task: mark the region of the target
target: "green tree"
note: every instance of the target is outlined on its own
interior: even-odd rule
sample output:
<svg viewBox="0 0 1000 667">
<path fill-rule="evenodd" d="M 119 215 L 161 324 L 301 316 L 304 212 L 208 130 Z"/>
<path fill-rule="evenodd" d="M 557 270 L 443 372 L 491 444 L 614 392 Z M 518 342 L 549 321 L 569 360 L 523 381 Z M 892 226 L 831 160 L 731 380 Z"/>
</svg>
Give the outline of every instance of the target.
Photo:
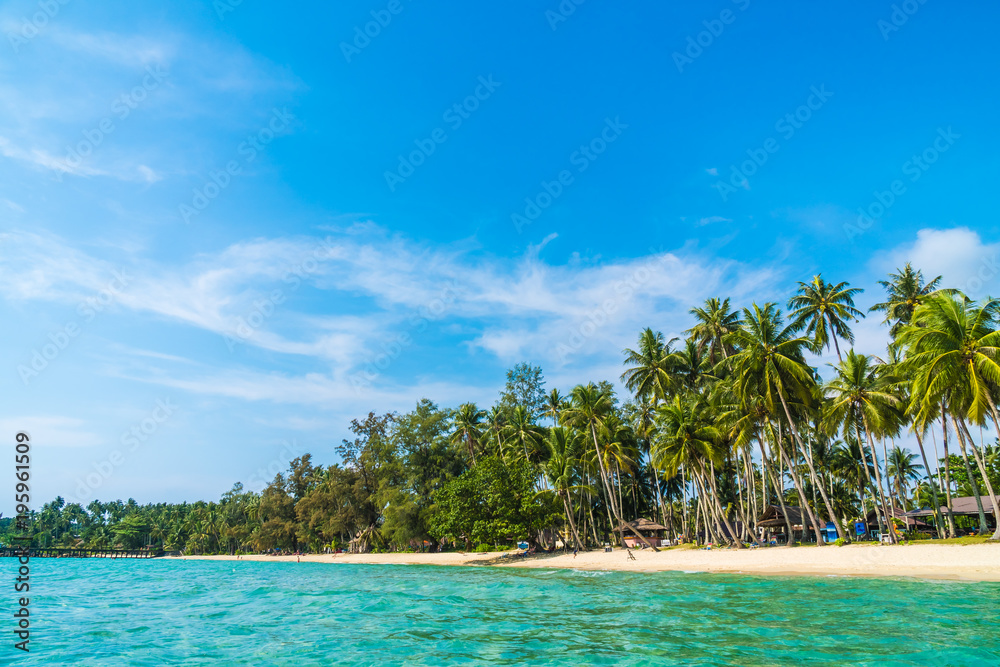
<svg viewBox="0 0 1000 667">
<path fill-rule="evenodd" d="M 714 366 L 733 352 L 732 347 L 726 341 L 726 337 L 738 329 L 741 325 L 740 310 L 732 310 L 729 297 L 723 300 L 714 297 L 706 300 L 703 307 L 695 307 L 689 311 L 695 318 L 697 322 L 695 326 L 684 332 L 696 342 L 702 351 L 707 349 L 710 364 Z"/>
<path fill-rule="evenodd" d="M 835 524 L 839 537 L 845 538 L 842 525 L 835 512 L 824 485 L 820 484 L 815 468 L 803 442 L 789 405 L 789 397 L 797 398 L 804 407 L 813 403 L 815 384 L 814 375 L 803 359 L 802 350 L 808 346 L 808 339 L 797 335 L 798 328 L 794 323 L 785 327 L 780 311 L 774 303 L 768 303 L 762 308 L 755 304 L 744 312 L 742 326 L 727 337 L 727 341 L 739 350 L 730 359 L 737 395 L 744 404 L 752 404 L 758 394 L 762 397 L 769 413 L 774 413 L 777 399 L 797 447 L 807 464 L 813 486 L 819 489 L 830 519 Z M 812 522 L 818 546 L 823 543 L 820 527 L 813 515 L 803 488 L 793 471 L 793 479 L 804 510 Z"/>
<path fill-rule="evenodd" d="M 890 333 L 895 336 L 902 327 L 910 323 L 913 314 L 919 305 L 929 296 L 938 290 L 942 277 L 938 276 L 929 282 L 924 283 L 922 272 L 914 269 L 908 261 L 902 269 L 889 274 L 889 280 L 881 280 L 877 282 L 886 290 L 886 300 L 872 306 L 869 312 L 884 312 L 886 316 L 884 322 L 891 325 Z"/>
<path fill-rule="evenodd" d="M 810 283 L 799 282 L 798 294 L 789 300 L 788 307 L 793 310 L 789 316 L 796 326 L 805 328 L 805 334 L 813 337 L 814 349 L 818 352 L 824 348 L 828 348 L 832 339 L 839 361 L 843 360 L 839 346 L 838 337 L 853 344 L 855 338 L 848 323 L 864 316 L 864 313 L 855 307 L 854 297 L 864 290 L 857 288 L 850 288 L 845 281 L 835 285 L 824 281 L 821 275 L 817 274 Z"/>
<path fill-rule="evenodd" d="M 534 421 L 545 411 L 546 396 L 544 387 L 545 383 L 541 368 L 527 363 L 519 363 L 507 371 L 505 388 L 501 394 L 499 403 L 504 410 L 509 413 L 519 406 L 523 406 Z"/>
<path fill-rule="evenodd" d="M 439 508 L 432 521 L 431 532 L 434 536 L 453 540 L 464 539 L 468 548 L 471 542 L 496 544 L 524 538 L 533 546 L 537 544 L 537 535 L 540 530 L 554 523 L 558 515 L 552 506 L 548 506 L 534 493 L 534 468 L 525 460 L 506 462 L 497 457 L 486 457 L 475 467 L 447 483 L 435 493 L 435 500 Z"/>
</svg>

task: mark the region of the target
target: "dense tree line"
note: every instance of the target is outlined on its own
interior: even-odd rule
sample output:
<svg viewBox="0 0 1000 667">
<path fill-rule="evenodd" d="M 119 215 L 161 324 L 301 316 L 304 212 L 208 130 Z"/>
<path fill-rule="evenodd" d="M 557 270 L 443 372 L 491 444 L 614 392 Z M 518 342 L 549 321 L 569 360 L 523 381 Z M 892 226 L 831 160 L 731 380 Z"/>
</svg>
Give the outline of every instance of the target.
<svg viewBox="0 0 1000 667">
<path fill-rule="evenodd" d="M 557 541 L 580 548 L 624 539 L 628 520 L 653 517 L 683 539 L 744 544 L 757 540 L 756 520 L 768 506 L 798 506 L 821 544 L 820 527 L 831 520 L 844 540 L 852 538 L 847 525 L 874 510 L 881 529 L 892 536 L 893 508 L 930 507 L 939 534 L 953 537 L 966 528 L 987 532 L 986 511 L 1000 516 L 996 492 L 1000 487 L 999 447 L 984 441 L 982 428 L 1000 429 L 996 402 L 1000 388 L 1000 300 L 976 302 L 907 265 L 880 283 L 887 297 L 870 310 L 883 314 L 892 342 L 879 356 L 854 351 L 851 324 L 866 315 L 853 302 L 862 290 L 816 277 L 798 286 L 785 314 L 777 303 L 751 304 L 739 311 L 726 299 L 712 299 L 690 311 L 694 320 L 683 341 L 646 328 L 634 349 L 626 349 L 622 381 L 631 393 L 622 400 L 608 381 L 579 385 L 566 394 L 545 388 L 541 369 L 524 363 L 508 371 L 506 388 L 489 410 L 468 402 L 450 410 L 423 399 L 406 414 L 371 414 L 350 424 L 351 437 L 335 449 L 341 463 L 314 466 L 310 454 L 297 458 L 258 495 L 237 485 L 217 502 L 182 504 L 91 503 L 86 508 L 57 499 L 34 514 L 39 544 L 136 547 L 150 545 L 193 553 L 344 548 L 363 551 L 456 546 L 482 549 L 523 539 L 549 547 Z M 955 495 L 981 496 L 978 520 L 953 516 L 946 509 Z M 823 377 L 810 361 L 828 350 L 839 359 Z M 917 454 L 897 445 L 907 431 L 916 438 Z"/>
</svg>

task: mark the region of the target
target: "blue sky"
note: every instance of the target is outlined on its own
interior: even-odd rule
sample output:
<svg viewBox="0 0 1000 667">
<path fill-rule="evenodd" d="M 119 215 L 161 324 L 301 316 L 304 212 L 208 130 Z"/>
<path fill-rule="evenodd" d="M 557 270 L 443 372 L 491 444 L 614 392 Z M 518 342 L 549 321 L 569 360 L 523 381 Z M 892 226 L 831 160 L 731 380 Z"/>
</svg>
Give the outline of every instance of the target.
<svg viewBox="0 0 1000 667">
<path fill-rule="evenodd" d="M 258 489 L 292 456 L 308 451 L 327 464 L 350 419 L 370 411 L 408 410 L 422 396 L 446 406 L 494 401 L 508 367 L 523 360 L 543 366 L 550 388 L 619 377 L 622 353 L 645 325 L 675 336 L 690 325 L 686 310 L 710 296 L 783 301 L 815 272 L 865 288 L 861 306 L 878 301 L 877 279 L 906 260 L 977 297 L 997 290 L 997 225 L 993 203 L 998 166 L 997 7 L 992 3 L 858 2 L 772 6 L 756 0 L 718 0 L 685 7 L 544 1 L 483 7 L 413 2 L 347 2 L 279 10 L 253 2 L 88 3 L 7 2 L 0 10 L 0 287 L 4 432 L 28 429 L 35 441 L 36 498 L 171 500 L 214 499 L 238 480 Z M 859 350 L 881 353 L 886 334 L 875 316 L 856 326 Z"/>
</svg>

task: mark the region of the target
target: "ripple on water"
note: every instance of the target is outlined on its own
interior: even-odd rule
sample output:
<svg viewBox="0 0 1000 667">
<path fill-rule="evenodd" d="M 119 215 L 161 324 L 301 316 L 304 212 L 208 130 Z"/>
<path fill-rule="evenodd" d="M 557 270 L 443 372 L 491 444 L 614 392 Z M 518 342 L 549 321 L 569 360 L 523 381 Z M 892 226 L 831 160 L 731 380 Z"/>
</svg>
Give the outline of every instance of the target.
<svg viewBox="0 0 1000 667">
<path fill-rule="evenodd" d="M 171 664 L 483 664 L 739 664 L 743 665 L 898 664 L 1000 665 L 993 632 L 1000 618 L 1000 584 L 840 578 L 763 577 L 690 573 L 627 573 L 583 570 L 351 566 L 307 567 L 281 563 L 160 561 L 67 561 L 40 561 L 32 572 L 33 647 L 26 664 L 122 665 Z"/>
</svg>

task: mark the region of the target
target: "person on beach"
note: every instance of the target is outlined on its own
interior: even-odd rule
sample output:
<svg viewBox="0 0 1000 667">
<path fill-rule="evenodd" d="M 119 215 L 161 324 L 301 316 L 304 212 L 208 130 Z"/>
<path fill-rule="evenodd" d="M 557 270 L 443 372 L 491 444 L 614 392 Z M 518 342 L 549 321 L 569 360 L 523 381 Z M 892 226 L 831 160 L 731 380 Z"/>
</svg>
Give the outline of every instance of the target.
<svg viewBox="0 0 1000 667">
<path fill-rule="evenodd" d="M 578 546 L 577 548 L 574 548 L 574 560 L 577 556 L 578 550 Z"/>
</svg>

